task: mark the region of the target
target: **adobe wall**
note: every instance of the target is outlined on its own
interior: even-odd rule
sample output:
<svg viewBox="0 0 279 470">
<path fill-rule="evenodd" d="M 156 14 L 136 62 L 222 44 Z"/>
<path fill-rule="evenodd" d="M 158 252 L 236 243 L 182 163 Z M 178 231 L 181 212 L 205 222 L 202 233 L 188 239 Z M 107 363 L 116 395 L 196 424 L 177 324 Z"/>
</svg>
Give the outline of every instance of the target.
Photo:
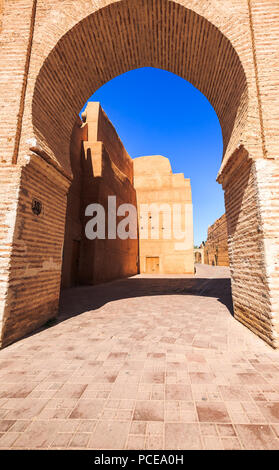
<svg viewBox="0 0 279 470">
<path fill-rule="evenodd" d="M 112 239 L 97 239 L 93 241 L 83 237 L 81 247 L 81 255 L 79 269 L 79 275 L 80 283 L 85 284 L 94 284 L 110 280 L 133 275 L 138 273 L 138 239 L 133 239 L 121 240 L 120 238 Z M 93 172 L 94 170 L 94 164 L 101 169 L 101 172 L 94 172 L 94 176 L 88 177 L 85 172 L 83 177 L 82 190 L 82 214 L 84 214 L 85 207 L 93 202 L 97 202 L 103 206 L 107 215 L 108 196 L 116 196 L 116 212 L 120 204 L 129 203 L 136 207 L 137 203 L 135 190 L 128 177 L 121 172 L 112 162 L 107 151 L 104 143 L 97 142 L 95 144 L 90 142 L 90 149 L 93 162 Z M 84 227 L 89 217 L 83 217 L 83 225 Z M 122 219 L 117 216 L 117 223 Z"/>
<path fill-rule="evenodd" d="M 207 239 L 204 248 L 204 260 L 205 264 L 217 266 L 229 266 L 228 247 L 228 238 L 227 225 L 226 214 L 223 214 L 220 218 L 215 221 L 208 229 Z"/>
<path fill-rule="evenodd" d="M 10 274 L 11 258 L 14 236 L 14 222 L 16 218 L 19 191 L 20 177 L 21 172 L 18 167 L 11 165 L 0 165 L 0 177 L 1 181 L 0 188 L 0 237 L 1 251 L 0 274 L 0 332 L 3 332 L 5 325 L 5 319 L 7 318 L 12 300 L 12 292 L 10 289 L 10 281 L 12 281 Z M 0 334 L 0 346 L 2 338 Z"/>
<path fill-rule="evenodd" d="M 78 273 L 78 261 L 82 236 L 84 229 L 82 225 L 81 210 L 81 199 L 82 183 L 83 169 L 82 165 L 83 155 L 83 141 L 87 139 L 87 126 L 82 126 L 82 122 L 78 116 L 71 138 L 70 153 L 71 165 L 73 176 L 67 197 L 67 207 L 65 225 L 65 232 L 63 250 L 63 264 L 61 278 L 61 288 L 70 287 L 79 284 Z"/>
<path fill-rule="evenodd" d="M 98 102 L 89 102 L 85 111 L 84 116 L 87 126 L 87 133 L 86 144 L 84 144 L 85 149 L 85 153 L 90 146 L 91 142 L 103 142 L 110 159 L 113 165 L 129 179 L 130 183 L 133 183 L 133 162 L 122 143 L 113 125 Z"/>
<path fill-rule="evenodd" d="M 104 207 L 107 215 L 108 196 L 116 196 L 116 211 L 120 204 L 129 203 L 136 207 L 136 194 L 133 185 L 133 164 L 114 128 L 99 104 L 94 102 L 89 102 L 84 114 L 85 124 L 77 122 L 72 135 L 71 146 L 72 169 L 74 177 L 69 193 L 67 211 L 62 274 L 62 287 L 69 287 L 76 284 L 94 284 L 132 275 L 138 273 L 138 240 L 131 239 L 123 240 L 119 238 L 100 240 L 102 239 L 88 240 L 85 235 L 85 226 L 90 218 L 84 216 L 87 205 L 94 203 L 99 203 Z M 75 262 L 77 264 L 75 274 L 73 271 Z M 78 244 L 78 253 L 73 251 Z M 121 220 L 118 216 L 117 223 Z"/>
<path fill-rule="evenodd" d="M 140 272 L 145 273 L 151 271 L 146 264 L 151 262 L 150 258 L 160 258 L 156 261 L 160 264 L 156 269 L 160 274 L 165 274 L 194 273 L 193 238 L 193 214 L 190 179 L 184 179 L 184 174 L 173 174 L 169 160 L 165 157 L 161 156 L 145 156 L 134 159 L 134 185 L 136 189 L 137 197 L 139 221 L 139 241 L 140 263 Z M 181 208 L 181 229 L 186 235 L 184 242 L 186 245 L 178 250 L 175 245 L 180 241 L 176 239 L 173 229 L 171 231 L 169 239 L 163 239 L 167 229 L 164 222 L 162 212 L 159 219 L 159 228 L 158 239 L 152 239 L 152 235 L 156 221 L 156 217 L 150 213 L 148 217 L 149 224 L 148 231 L 148 239 L 143 238 L 144 229 L 143 225 L 144 212 L 140 209 L 141 204 L 151 205 L 153 203 L 157 204 L 158 208 L 164 204 L 169 204 L 172 210 L 174 204 L 179 204 Z"/>
</svg>

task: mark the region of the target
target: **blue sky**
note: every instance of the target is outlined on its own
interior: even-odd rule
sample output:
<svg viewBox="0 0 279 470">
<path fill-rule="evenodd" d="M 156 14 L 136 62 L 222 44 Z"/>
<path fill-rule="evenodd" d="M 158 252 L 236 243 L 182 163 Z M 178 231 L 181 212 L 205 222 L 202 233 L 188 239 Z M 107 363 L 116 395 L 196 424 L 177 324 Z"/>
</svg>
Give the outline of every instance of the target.
<svg viewBox="0 0 279 470">
<path fill-rule="evenodd" d="M 185 177 L 191 177 L 194 222 L 194 238 L 196 246 L 206 239 L 208 226 L 224 213 L 224 200 L 222 187 L 215 181 L 221 163 L 223 143 L 221 129 L 216 113 L 204 95 L 188 82 L 174 74 L 156 68 L 141 68 L 123 74 L 108 82 L 93 94 L 88 101 L 99 101 L 118 133 L 127 151 L 132 158 L 144 155 L 163 155 L 169 158 L 174 173 L 184 173 Z"/>
</svg>

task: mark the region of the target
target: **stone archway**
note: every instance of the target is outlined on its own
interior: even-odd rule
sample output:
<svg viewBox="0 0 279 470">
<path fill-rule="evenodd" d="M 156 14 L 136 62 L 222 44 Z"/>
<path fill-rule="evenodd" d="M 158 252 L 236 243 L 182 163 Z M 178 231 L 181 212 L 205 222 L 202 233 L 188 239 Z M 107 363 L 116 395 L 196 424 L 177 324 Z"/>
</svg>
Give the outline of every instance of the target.
<svg viewBox="0 0 279 470">
<path fill-rule="evenodd" d="M 153 66 L 173 72 L 192 83 L 208 98 L 216 112 L 221 124 L 223 137 L 224 155 L 229 155 L 234 150 L 241 139 L 247 121 L 248 101 L 248 86 L 242 63 L 231 43 L 214 25 L 197 13 L 169 0 L 143 1 L 123 0 L 101 9 L 80 21 L 61 38 L 45 60 L 36 78 L 32 103 L 32 123 L 38 146 L 56 161 L 62 168 L 70 173 L 69 155 L 65 153 L 77 114 L 89 96 L 102 85 L 116 76 L 133 69 L 146 66 Z"/>
<path fill-rule="evenodd" d="M 105 82 L 122 73 L 138 67 L 151 66 L 162 68 L 177 74 L 189 81 L 207 97 L 217 113 L 222 128 L 224 147 L 224 155 L 218 179 L 224 187 L 228 225 L 230 262 L 235 316 L 273 346 L 277 346 L 276 293 L 278 282 L 275 264 L 266 266 L 267 237 L 276 254 L 275 235 L 269 228 L 269 216 L 266 212 L 270 195 L 266 196 L 265 186 L 269 181 L 276 186 L 277 164 L 265 159 L 274 156 L 275 151 L 271 133 L 264 129 L 265 108 L 259 91 L 264 82 L 255 51 L 257 23 L 258 11 L 250 2 L 229 1 L 147 0 L 96 1 L 82 0 L 78 4 L 72 0 L 62 2 L 50 1 L 47 8 L 39 1 L 25 0 L 25 10 L 19 21 L 24 31 L 21 60 L 18 64 L 20 73 L 11 80 L 10 88 L 20 90 L 18 101 L 8 97 L 10 109 L 15 110 L 16 118 L 11 112 L 5 123 L 12 137 L 6 141 L 2 169 L 3 178 L 7 181 L 5 192 L 14 196 L 3 242 L 7 255 L 4 260 L 1 292 L 2 344 L 8 344 L 56 315 L 58 305 L 63 237 L 67 189 L 71 179 L 69 152 L 70 137 L 77 114 L 88 97 Z M 16 13 L 8 3 L 3 12 L 3 35 L 11 34 L 10 21 Z M 38 217 L 29 210 L 32 201 L 43 207 Z M 13 47 L 19 47 L 21 38 L 15 36 Z M 267 8 L 269 15 L 274 14 L 270 4 Z M 7 77 L 12 66 L 7 62 Z M 10 55 L 13 49 L 6 48 Z M 260 5 L 266 2 L 255 1 Z"/>
</svg>

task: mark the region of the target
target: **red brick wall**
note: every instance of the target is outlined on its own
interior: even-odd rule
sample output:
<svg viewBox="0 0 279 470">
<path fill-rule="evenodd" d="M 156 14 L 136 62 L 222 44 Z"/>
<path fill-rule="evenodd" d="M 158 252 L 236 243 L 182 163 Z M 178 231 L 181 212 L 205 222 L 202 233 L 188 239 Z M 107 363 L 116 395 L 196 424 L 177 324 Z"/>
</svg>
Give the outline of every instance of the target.
<svg viewBox="0 0 279 470">
<path fill-rule="evenodd" d="M 1 71 L 0 86 L 1 99 L 0 114 L 0 162 L 9 163 L 17 160 L 19 143 L 21 134 L 22 117 L 25 104 L 25 94 L 29 69 L 29 63 L 33 33 L 33 23 L 34 19 L 36 2 L 33 0 L 18 0 L 15 2 L 10 0 L 6 0 L 2 2 L 3 14 L 0 29 L 0 42 L 1 46 L 0 67 Z"/>
<path fill-rule="evenodd" d="M 16 213 L 10 215 L 15 223 L 12 239 L 12 248 L 9 263 L 9 289 L 5 304 L 4 316 L 3 320 L 2 345 L 6 345 L 32 331 L 57 314 L 60 288 L 61 266 L 67 191 L 69 182 L 55 170 L 38 156 L 33 155 L 28 163 L 22 168 L 17 189 L 18 193 L 18 201 Z M 42 204 L 42 213 L 37 216 L 32 211 L 32 201 L 36 197 Z M 14 191 L 8 195 L 9 198 L 14 195 Z"/>
<path fill-rule="evenodd" d="M 3 0 L 0 0 L 0 34 L 2 29 L 3 11 Z"/>
</svg>

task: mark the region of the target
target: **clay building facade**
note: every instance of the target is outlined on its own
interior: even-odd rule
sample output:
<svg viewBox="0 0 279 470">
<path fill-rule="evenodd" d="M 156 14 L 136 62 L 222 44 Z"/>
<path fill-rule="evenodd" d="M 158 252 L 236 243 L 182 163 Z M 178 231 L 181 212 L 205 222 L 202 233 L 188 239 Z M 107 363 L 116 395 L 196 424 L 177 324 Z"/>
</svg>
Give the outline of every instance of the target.
<svg viewBox="0 0 279 470">
<path fill-rule="evenodd" d="M 228 245 L 228 234 L 227 225 L 226 214 L 223 214 L 220 218 L 215 221 L 208 229 L 207 239 L 203 249 L 204 249 L 204 263 L 214 266 L 229 266 Z"/>
<path fill-rule="evenodd" d="M 84 123 L 78 118 L 73 131 L 70 150 L 73 175 L 73 179 L 68 193 L 63 254 L 62 277 L 62 287 L 68 287 L 79 284 L 94 284 L 133 275 L 138 273 L 138 240 L 128 238 L 124 241 L 118 237 L 108 238 L 108 196 L 116 197 L 115 211 L 122 203 L 131 204 L 136 207 L 136 192 L 133 185 L 133 161 L 126 151 L 113 126 L 99 104 L 91 101 L 87 106 L 84 115 Z M 88 217 L 85 212 L 87 206 L 95 203 L 99 204 L 104 208 L 105 216 L 105 238 L 88 239 L 85 233 L 85 228 Z"/>
<path fill-rule="evenodd" d="M 278 142 L 279 128 L 278 61 L 279 37 L 277 25 L 279 20 L 279 2 L 274 0 L 118 0 L 47 0 L 5 0 L 2 4 L 1 25 L 0 90 L 1 96 L 0 119 L 0 176 L 1 180 L 0 217 L 1 232 L 0 237 L 0 312 L 1 346 L 6 345 L 39 327 L 58 314 L 65 223 L 68 190 L 73 178 L 69 151 L 71 137 L 76 118 L 83 105 L 96 90 L 113 78 L 132 69 L 143 67 L 158 67 L 175 73 L 199 89 L 211 103 L 219 119 L 223 137 L 223 157 L 217 179 L 224 189 L 234 313 L 234 318 L 240 321 L 273 347 L 279 347 L 279 206 L 279 162 Z"/>
<path fill-rule="evenodd" d="M 134 159 L 134 183 L 137 194 L 138 209 L 140 268 L 140 273 L 171 274 L 194 273 L 193 243 L 193 214 L 190 179 L 185 179 L 183 174 L 173 174 L 169 160 L 165 156 L 142 156 Z M 180 217 L 178 221 L 175 220 L 174 209 L 176 205 L 180 211 Z M 180 231 L 184 234 L 183 240 L 176 239 L 175 234 Z M 154 211 L 150 210 L 154 204 Z"/>
</svg>

